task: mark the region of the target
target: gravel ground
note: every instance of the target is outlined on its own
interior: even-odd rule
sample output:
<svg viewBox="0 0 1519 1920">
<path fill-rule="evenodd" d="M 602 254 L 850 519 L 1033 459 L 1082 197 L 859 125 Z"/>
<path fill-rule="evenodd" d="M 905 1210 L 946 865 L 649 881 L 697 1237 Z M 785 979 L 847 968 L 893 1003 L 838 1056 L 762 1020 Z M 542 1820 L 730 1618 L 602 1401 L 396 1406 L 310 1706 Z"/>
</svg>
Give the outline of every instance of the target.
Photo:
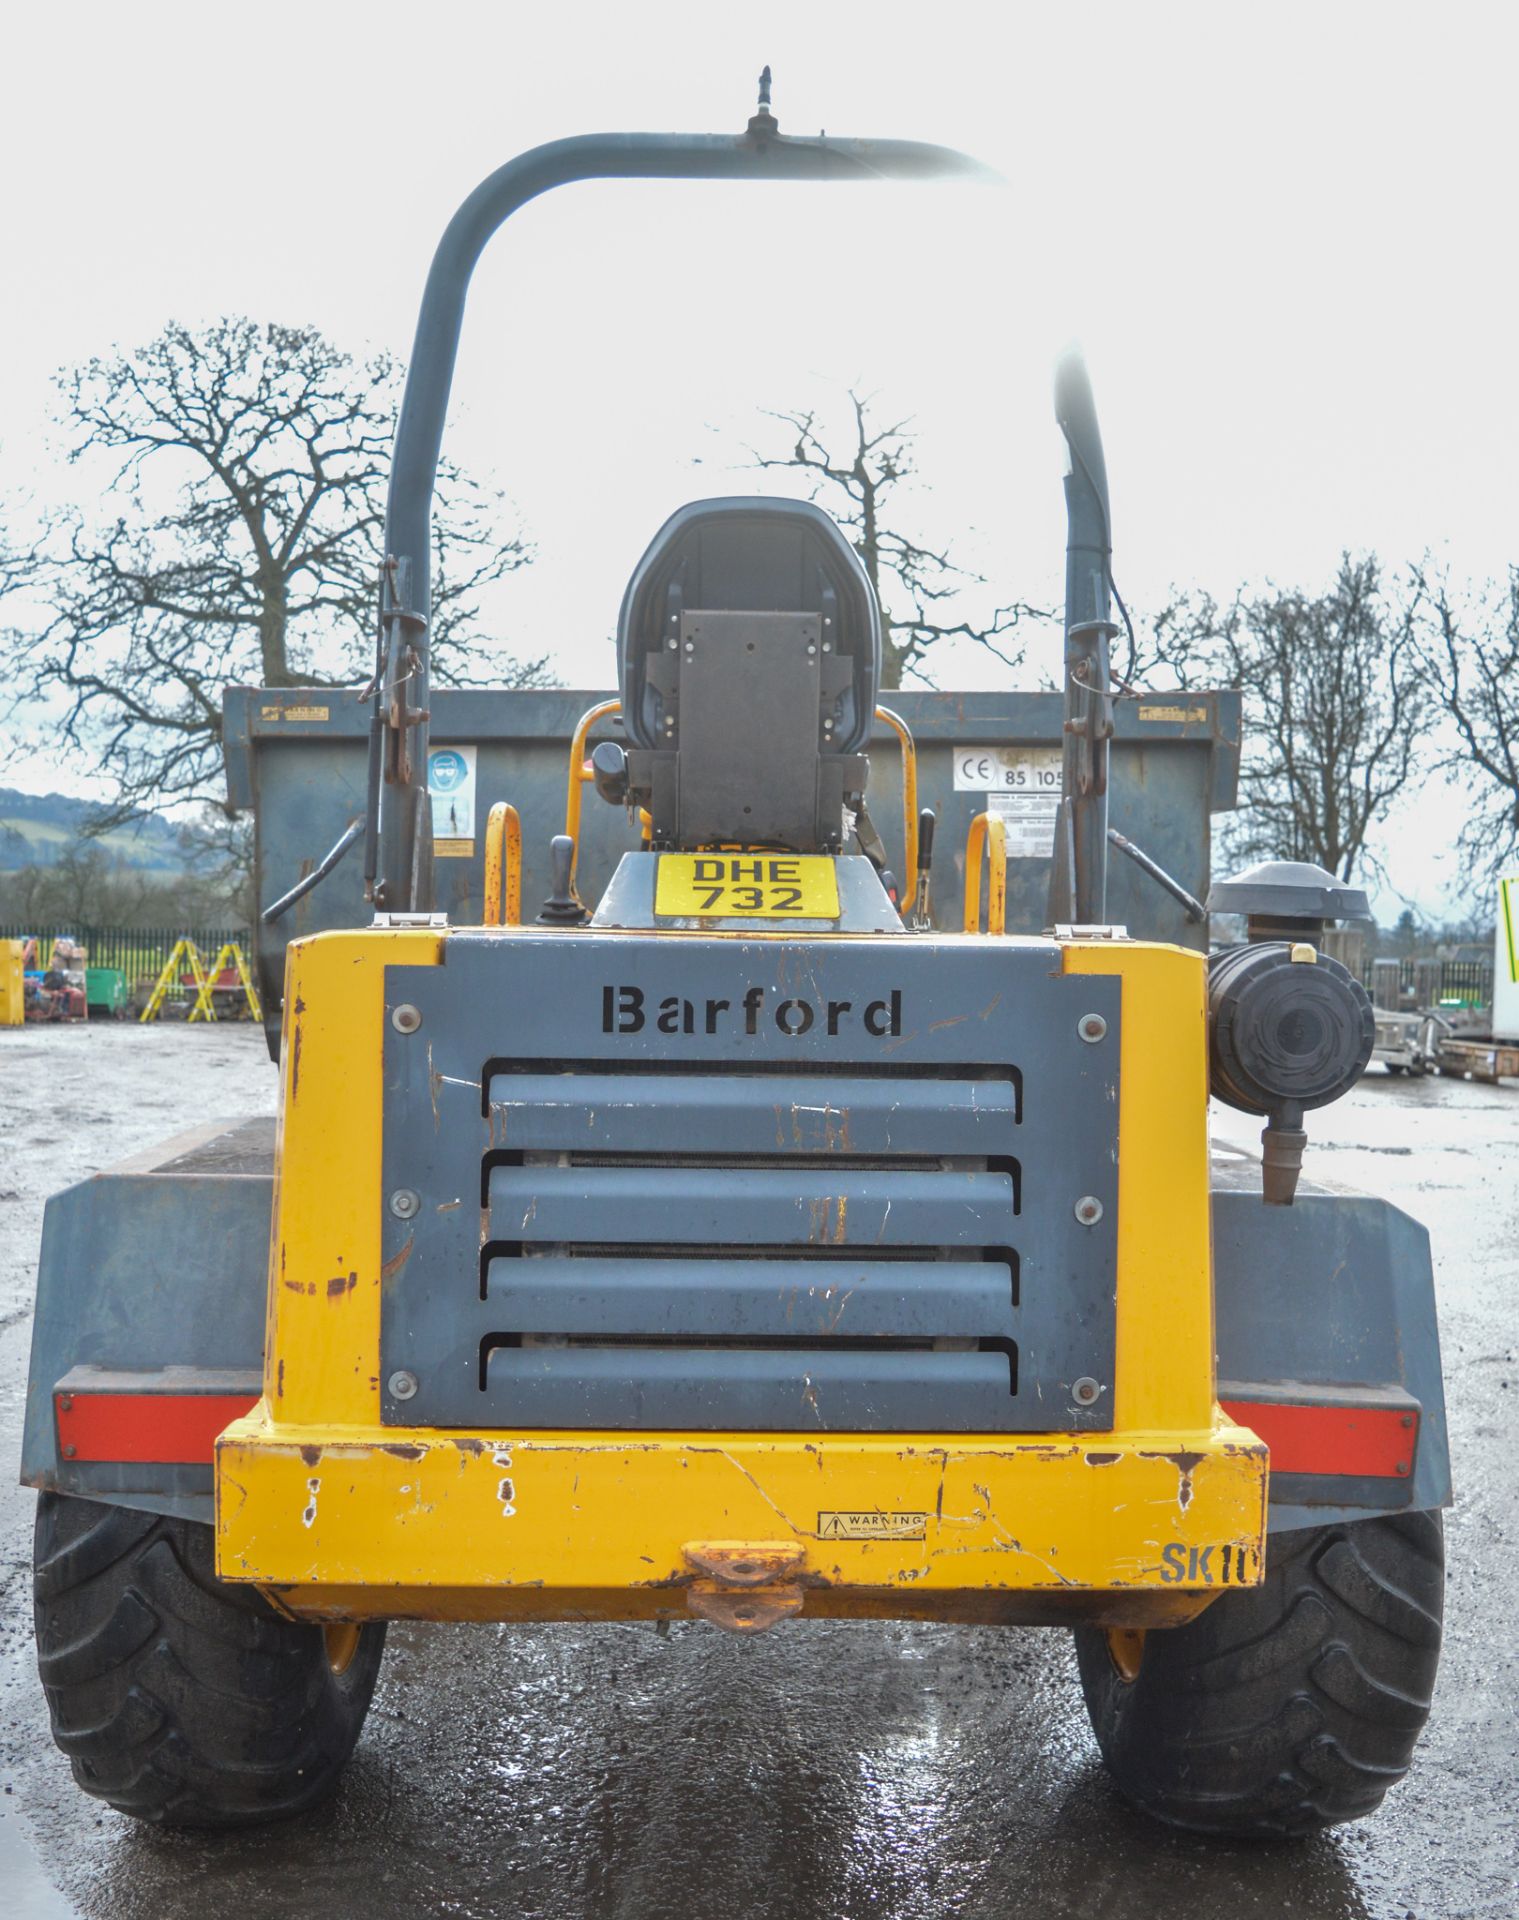
<svg viewBox="0 0 1519 1920">
<path fill-rule="evenodd" d="M 1375 1818 L 1310 1842 L 1249 1848 L 1170 1836 L 1126 1811 L 1097 1765 L 1064 1633 L 895 1625 L 796 1624 L 744 1643 L 692 1622 L 660 1637 L 647 1627 L 396 1628 L 365 1739 L 334 1804 L 286 1827 L 215 1841 L 147 1832 L 79 1795 L 51 1742 L 33 1665 L 29 1615 L 30 1493 L 0 1485 L 0 1877 L 9 1916 L 321 1916 L 615 1916 L 615 1920 L 722 1913 L 789 1920 L 864 1920 L 864 1916 L 1146 1920 L 1151 1916 L 1293 1916 L 1295 1920 L 1512 1920 L 1519 1911 L 1519 1623 L 1516 1507 L 1519 1377 L 1513 1303 L 1519 1276 L 1519 1090 L 1373 1077 L 1311 1126 L 1311 1171 L 1387 1195 L 1426 1222 L 1435 1240 L 1459 1504 L 1449 1518 L 1449 1634 L 1434 1718 L 1411 1776 Z M 45 1195 L 208 1116 L 272 1111 L 276 1082 L 254 1030 L 94 1027 L 0 1033 L 0 1097 L 9 1122 L 0 1170 L 0 1428 L 18 1433 L 37 1245 Z M 1221 1115 L 1221 1134 L 1250 1141 L 1253 1124 Z"/>
</svg>

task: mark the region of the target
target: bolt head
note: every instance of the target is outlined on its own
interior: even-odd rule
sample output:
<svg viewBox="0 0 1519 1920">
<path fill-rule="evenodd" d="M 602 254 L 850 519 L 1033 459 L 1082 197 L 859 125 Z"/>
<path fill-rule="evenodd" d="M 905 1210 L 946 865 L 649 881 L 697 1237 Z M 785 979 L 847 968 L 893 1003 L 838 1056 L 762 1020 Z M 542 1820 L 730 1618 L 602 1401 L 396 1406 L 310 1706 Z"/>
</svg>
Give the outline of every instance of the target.
<svg viewBox="0 0 1519 1920">
<path fill-rule="evenodd" d="M 396 1006 L 391 1015 L 391 1023 L 397 1032 L 409 1034 L 418 1030 L 423 1022 L 419 1009 L 407 1002 Z"/>
<path fill-rule="evenodd" d="M 387 1382 L 387 1388 L 392 1398 L 401 1401 L 408 1400 L 416 1395 L 419 1384 L 415 1374 L 408 1370 L 403 1369 L 392 1372 Z"/>
<path fill-rule="evenodd" d="M 61 1394 L 58 1398 L 58 1407 L 60 1411 L 67 1412 L 72 1411 L 73 1405 L 72 1394 Z"/>
<path fill-rule="evenodd" d="M 1400 1476 L 1407 1476 L 1410 1471 L 1409 1463 L 1405 1461 L 1399 1461 L 1396 1466 L 1396 1473 Z"/>
<path fill-rule="evenodd" d="M 414 1190 L 402 1188 L 392 1193 L 389 1203 L 392 1214 L 399 1219 L 409 1219 L 415 1216 L 420 1208 L 420 1197 Z"/>
<path fill-rule="evenodd" d="M 1077 1030 L 1080 1038 L 1085 1042 L 1092 1044 L 1099 1042 L 1106 1036 L 1108 1029 L 1106 1019 L 1098 1013 L 1087 1013 L 1081 1017 L 1077 1024 Z"/>
<path fill-rule="evenodd" d="M 1083 1376 L 1075 1381 L 1072 1386 L 1072 1397 L 1075 1403 L 1083 1407 L 1091 1407 L 1100 1397 L 1102 1390 L 1098 1381 L 1089 1376 Z"/>
<path fill-rule="evenodd" d="M 1085 1226 L 1093 1226 L 1103 1218 L 1104 1210 L 1102 1203 L 1096 1196 L 1086 1195 L 1078 1199 L 1074 1208 L 1075 1215 L 1078 1221 Z"/>
</svg>

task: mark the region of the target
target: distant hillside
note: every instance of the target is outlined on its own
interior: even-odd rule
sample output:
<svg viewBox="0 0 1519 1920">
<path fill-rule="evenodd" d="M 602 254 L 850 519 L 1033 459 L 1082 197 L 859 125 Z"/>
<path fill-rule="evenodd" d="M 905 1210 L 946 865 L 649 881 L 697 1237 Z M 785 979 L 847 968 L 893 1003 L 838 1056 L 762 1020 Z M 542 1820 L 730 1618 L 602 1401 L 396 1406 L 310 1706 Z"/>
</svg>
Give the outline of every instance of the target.
<svg viewBox="0 0 1519 1920">
<path fill-rule="evenodd" d="M 12 871 L 29 865 L 50 866 L 79 839 L 95 809 L 90 802 L 59 794 L 36 795 L 0 787 L 0 871 Z M 184 866 L 176 827 L 158 816 L 145 815 L 102 836 L 97 844 L 126 866 L 146 872 L 182 873 Z"/>
</svg>

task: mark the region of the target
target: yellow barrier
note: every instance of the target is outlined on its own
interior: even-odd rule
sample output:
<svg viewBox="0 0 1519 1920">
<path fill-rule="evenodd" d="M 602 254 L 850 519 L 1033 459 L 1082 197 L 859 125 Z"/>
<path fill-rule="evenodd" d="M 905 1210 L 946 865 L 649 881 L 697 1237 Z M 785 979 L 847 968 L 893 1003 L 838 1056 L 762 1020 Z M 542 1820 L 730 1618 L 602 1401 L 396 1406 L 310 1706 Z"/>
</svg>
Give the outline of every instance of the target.
<svg viewBox="0 0 1519 1920">
<path fill-rule="evenodd" d="M 1005 825 L 1000 816 L 983 811 L 972 820 L 967 843 L 963 926 L 967 934 L 980 931 L 981 866 L 984 846 L 988 864 L 987 899 L 987 932 L 999 935 L 1005 933 L 1006 893 L 1006 846 Z"/>
<path fill-rule="evenodd" d="M 182 937 L 176 943 L 156 982 L 149 1000 L 140 1017 L 141 1024 L 156 1019 L 169 992 L 179 990 L 182 964 L 189 967 L 196 987 L 197 1005 L 207 983 L 203 959 L 195 942 L 187 937 Z"/>
<path fill-rule="evenodd" d="M 24 1022 L 24 998 L 23 941 L 15 939 L 0 940 L 0 1027 L 21 1026 Z"/>
<path fill-rule="evenodd" d="M 515 806 L 499 801 L 490 810 L 486 832 L 483 921 L 486 926 L 518 926 L 521 922 L 521 822 Z"/>
<path fill-rule="evenodd" d="M 573 846 L 570 875 L 570 894 L 579 902 L 579 897 L 575 882 L 576 867 L 578 863 L 578 841 L 581 812 L 581 788 L 591 777 L 584 768 L 587 739 L 592 726 L 599 720 L 621 711 L 620 699 L 611 699 L 595 705 L 584 713 L 577 724 L 571 743 L 565 831 Z"/>
<path fill-rule="evenodd" d="M 229 942 L 223 946 L 209 967 L 198 991 L 196 1001 L 189 1016 L 189 1021 L 204 1020 L 214 1022 L 217 1018 L 213 998 L 215 983 L 225 967 L 234 966 L 247 998 L 250 1019 L 262 1020 L 262 1009 L 256 989 L 240 946 Z"/>
<path fill-rule="evenodd" d="M 902 792 L 904 851 L 904 873 L 899 899 L 909 906 L 916 896 L 919 854 L 919 825 L 917 795 L 917 775 L 915 743 L 906 722 L 892 710 L 878 705 L 874 718 L 890 727 L 899 738 L 902 760 Z"/>
</svg>

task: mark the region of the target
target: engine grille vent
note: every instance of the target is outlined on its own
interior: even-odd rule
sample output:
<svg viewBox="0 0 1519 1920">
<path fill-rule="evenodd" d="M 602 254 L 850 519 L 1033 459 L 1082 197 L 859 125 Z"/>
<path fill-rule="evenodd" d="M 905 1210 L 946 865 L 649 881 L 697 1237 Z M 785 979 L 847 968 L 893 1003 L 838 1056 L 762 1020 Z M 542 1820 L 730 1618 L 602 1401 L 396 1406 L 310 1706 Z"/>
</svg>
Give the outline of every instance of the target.
<svg viewBox="0 0 1519 1920">
<path fill-rule="evenodd" d="M 386 1123 L 387 1187 L 414 1186 L 421 1200 L 413 1230 L 385 1221 L 390 1275 L 382 1312 L 385 1377 L 404 1365 L 419 1382 L 415 1394 L 383 1401 L 390 1422 L 501 1428 L 999 1431 L 1111 1425 L 1109 1408 L 1077 1406 L 1070 1389 L 1080 1376 L 1111 1380 L 1116 1123 L 1114 1071 L 1063 1021 L 1064 1072 L 967 1051 L 965 1039 L 996 1040 L 1000 992 L 980 993 L 978 1023 L 944 1017 L 928 1060 L 882 1045 L 868 1058 L 721 1061 L 578 1057 L 555 1045 L 554 1017 L 569 990 L 557 981 L 543 1020 L 522 1023 L 523 1057 L 450 1054 L 423 1008 L 432 1051 L 424 1080 L 390 1033 Z M 1107 1224 L 1094 1231 L 1076 1224 L 1073 1202 L 1087 1192 L 1102 1197 Z M 538 945 L 539 957 L 576 955 L 583 943 L 569 936 Z M 432 985 L 418 969 L 397 969 L 415 1005 Z M 927 957 L 917 941 L 892 946 L 910 968 Z M 1046 969 L 1036 991 L 1059 988 Z M 734 948 L 713 955 L 731 969 Z M 1078 1140 L 1088 1166 L 1072 1166 Z"/>
</svg>

